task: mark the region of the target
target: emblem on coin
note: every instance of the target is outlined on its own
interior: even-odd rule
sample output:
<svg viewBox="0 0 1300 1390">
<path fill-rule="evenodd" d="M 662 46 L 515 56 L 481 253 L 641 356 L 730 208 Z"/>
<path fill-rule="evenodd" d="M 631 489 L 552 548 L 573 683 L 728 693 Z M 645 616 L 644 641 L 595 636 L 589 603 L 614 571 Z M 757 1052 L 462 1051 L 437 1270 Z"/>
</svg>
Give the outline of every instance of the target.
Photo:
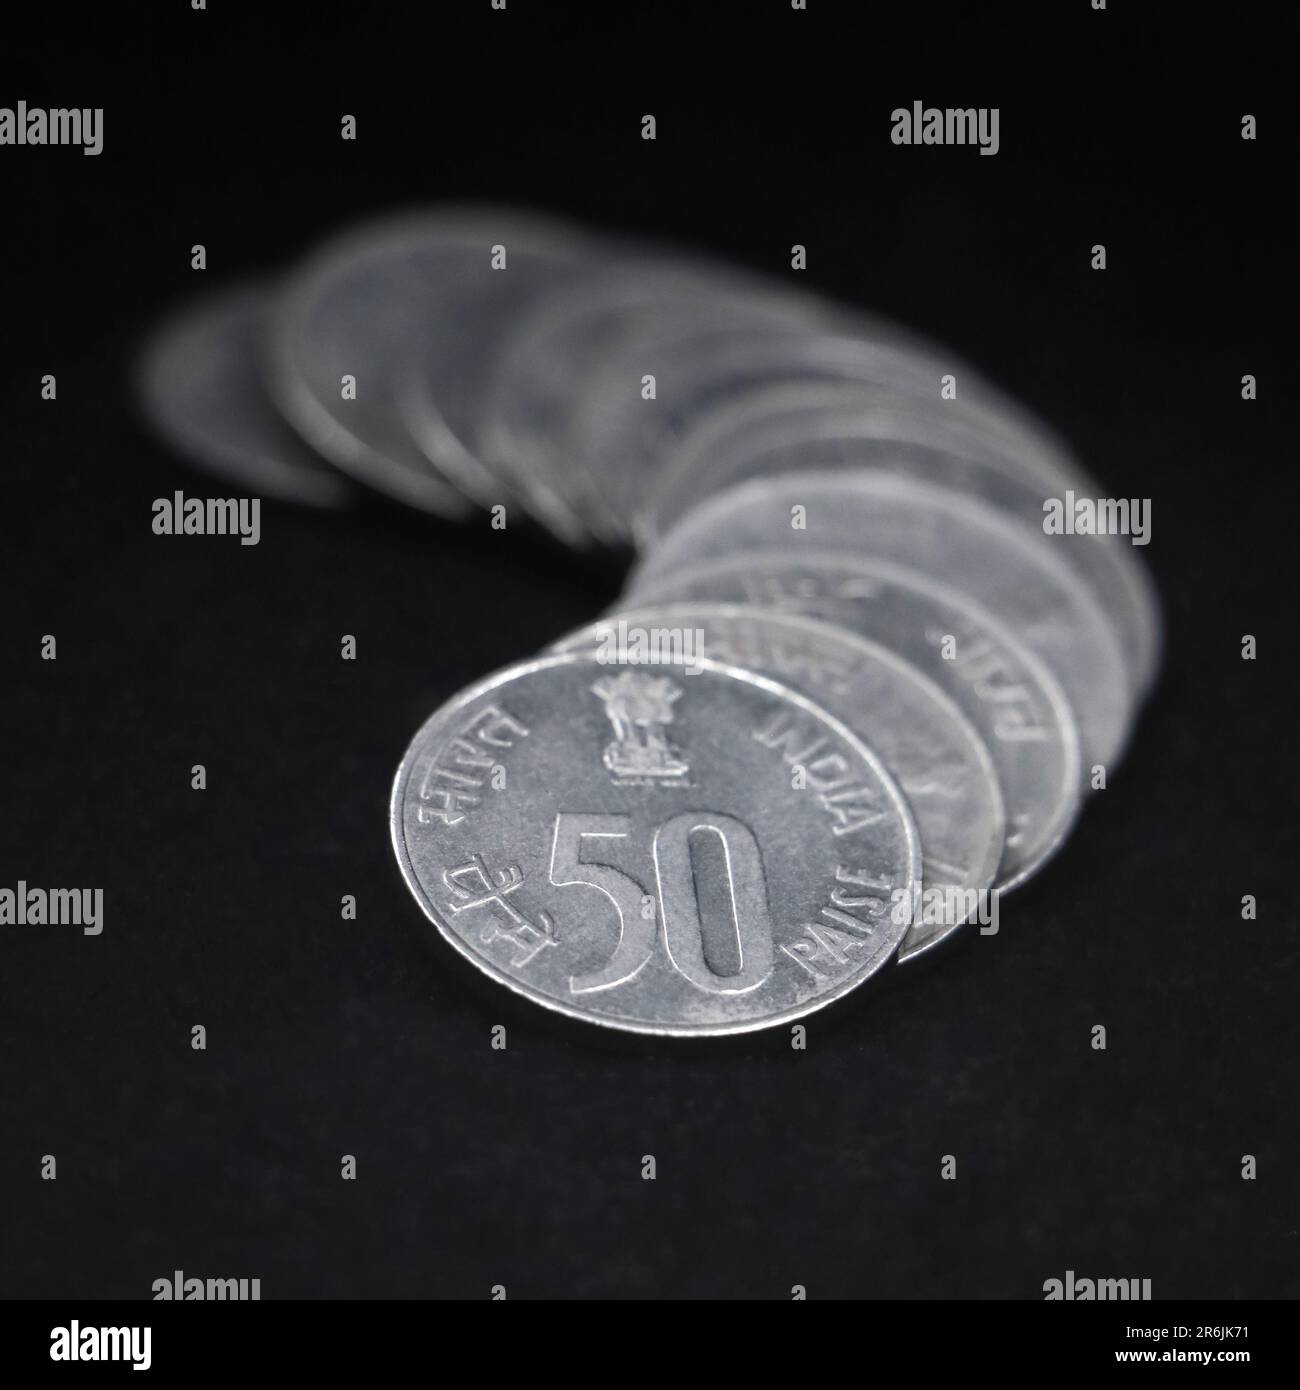
<svg viewBox="0 0 1300 1390">
<path fill-rule="evenodd" d="M 603 751 L 604 764 L 621 784 L 625 780 L 680 778 L 688 773 L 689 767 L 661 729 L 673 721 L 673 704 L 681 697 L 682 689 L 669 679 L 625 671 L 614 677 L 605 677 L 590 688 L 605 703 L 606 713 L 614 728 L 615 738 Z"/>
</svg>

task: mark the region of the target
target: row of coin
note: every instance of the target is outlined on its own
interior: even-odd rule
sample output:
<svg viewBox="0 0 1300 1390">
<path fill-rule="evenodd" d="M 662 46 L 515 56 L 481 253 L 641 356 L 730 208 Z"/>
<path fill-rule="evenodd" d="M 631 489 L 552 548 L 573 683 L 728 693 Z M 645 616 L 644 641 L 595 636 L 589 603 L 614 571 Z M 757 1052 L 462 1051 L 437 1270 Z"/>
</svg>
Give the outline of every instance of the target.
<svg viewBox="0 0 1300 1390">
<path fill-rule="evenodd" d="M 891 959 L 909 960 L 985 916 L 1060 848 L 1088 787 L 1114 769 L 1159 662 L 1160 624 L 1152 586 L 1123 538 L 1045 523 L 1101 493 L 1060 440 L 951 354 L 897 327 L 729 267 L 504 211 L 453 209 L 393 217 L 329 240 L 275 287 L 247 287 L 181 316 L 159 332 L 141 364 L 142 399 L 153 422 L 197 461 L 255 489 L 323 506 L 341 502 L 354 482 L 444 518 L 470 518 L 477 509 L 524 510 L 569 545 L 632 545 L 637 558 L 616 613 L 460 695 L 430 717 L 401 763 L 391 804 L 394 846 L 412 892 L 445 937 L 492 977 L 560 1012 L 640 1032 L 718 1034 L 783 1023 L 841 996 Z"/>
</svg>

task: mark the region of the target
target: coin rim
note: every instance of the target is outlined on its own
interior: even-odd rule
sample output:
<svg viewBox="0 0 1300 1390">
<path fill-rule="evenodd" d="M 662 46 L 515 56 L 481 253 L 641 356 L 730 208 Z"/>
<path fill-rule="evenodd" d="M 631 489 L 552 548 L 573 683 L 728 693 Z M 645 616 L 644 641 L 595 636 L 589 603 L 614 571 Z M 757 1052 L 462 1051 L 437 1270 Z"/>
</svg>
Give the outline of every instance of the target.
<svg viewBox="0 0 1300 1390">
<path fill-rule="evenodd" d="M 739 474 L 722 486 L 693 493 L 687 490 L 690 477 L 709 464 L 708 453 L 720 443 L 739 459 L 734 440 L 762 425 L 783 430 L 783 447 L 793 452 L 805 443 L 817 446 L 830 440 L 845 446 L 876 441 L 871 424 L 872 413 L 909 412 L 922 424 L 926 401 L 893 391 L 900 404 L 873 405 L 870 393 L 882 389 L 860 381 L 782 381 L 757 387 L 703 414 L 673 450 L 643 502 L 634 531 L 638 551 L 648 551 L 685 514 L 718 492 L 771 474 Z M 1152 688 L 1159 666 L 1163 639 L 1159 606 L 1147 569 L 1110 536 L 1075 537 L 1095 543 L 1092 549 L 1066 549 L 1067 561 L 1094 590 L 1108 615 L 1112 599 L 1123 605 L 1113 616 L 1127 656 L 1132 656 L 1132 679 L 1140 695 Z M 1103 486 L 1062 446 L 1052 453 L 1026 433 L 1015 443 L 1000 440 L 979 423 L 958 415 L 946 420 L 931 406 L 936 425 L 949 434 L 926 448 L 967 462 L 1032 495 L 1053 496 L 1068 490 L 1100 497 Z M 924 474 L 924 470 L 901 469 L 899 477 L 964 493 L 968 490 Z M 896 471 L 888 465 L 869 460 L 859 463 L 815 464 L 812 471 L 836 468 Z M 977 489 L 970 494 L 1017 520 L 1019 515 Z M 950 432 L 970 430 L 973 447 L 968 451 Z M 831 433 L 821 434 L 828 415 L 836 422 Z M 800 471 L 805 466 L 794 461 L 781 471 Z M 677 503 L 676 511 L 665 515 L 665 504 Z"/>
<path fill-rule="evenodd" d="M 989 503 L 943 487 L 874 469 L 798 470 L 752 479 L 713 495 L 684 515 L 653 549 L 640 555 L 628 578 L 633 586 L 670 571 L 698 551 L 682 550 L 681 533 L 689 536 L 708 522 L 718 523 L 728 510 L 764 493 L 790 487 L 794 479 L 811 494 L 815 491 L 910 496 L 914 503 L 955 517 L 983 515 L 983 528 L 994 536 L 1001 532 L 1010 546 L 1027 555 L 1043 572 L 1054 575 L 1111 659 L 1101 671 L 1116 698 L 1118 713 L 1112 717 L 1111 746 L 1091 746 L 1078 707 L 1075 712 L 1084 746 L 1084 757 L 1117 769 L 1126 753 L 1141 699 L 1131 679 L 1124 651 L 1110 618 L 1090 588 L 1041 535 Z M 762 544 L 731 553 L 801 553 L 800 545 Z M 1012 615 L 991 609 L 1004 625 L 1021 635 Z M 1070 684 L 1053 668 L 1069 699 Z M 1093 714 L 1107 715 L 1100 706 Z M 676 547 L 667 545 L 676 536 Z M 844 551 L 842 542 L 834 549 Z M 1021 639 L 1033 647 L 1027 636 Z"/>
</svg>

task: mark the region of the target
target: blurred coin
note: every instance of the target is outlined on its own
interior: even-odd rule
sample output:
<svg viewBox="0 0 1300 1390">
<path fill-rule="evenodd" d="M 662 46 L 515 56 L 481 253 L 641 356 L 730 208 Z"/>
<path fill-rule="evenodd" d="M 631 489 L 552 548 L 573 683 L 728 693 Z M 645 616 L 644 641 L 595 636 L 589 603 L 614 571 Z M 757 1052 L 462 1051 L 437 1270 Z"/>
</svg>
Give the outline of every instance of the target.
<svg viewBox="0 0 1300 1390">
<path fill-rule="evenodd" d="M 195 466 L 258 494 L 323 509 L 344 506 L 355 494 L 349 482 L 308 449 L 272 406 L 262 378 L 262 357 L 270 308 L 269 290 L 261 283 L 245 283 L 197 301 L 169 319 L 151 336 L 136 365 L 136 387 L 141 408 L 153 428 Z"/>
<path fill-rule="evenodd" d="M 551 499 L 561 499 L 582 515 L 593 534 L 610 545 L 627 540 L 628 528 L 621 495 L 606 496 L 619 460 L 581 450 L 573 432 L 602 366 L 612 356 L 648 363 L 657 343 L 679 339 L 683 333 L 725 328 L 758 331 L 838 322 L 840 312 L 814 296 L 793 294 L 766 279 L 698 260 L 630 256 L 577 275 L 545 296 L 512 333 L 494 370 L 486 411 L 484 452 L 521 490 L 538 489 Z M 640 371 L 622 384 L 637 401 L 650 387 Z"/>
<path fill-rule="evenodd" d="M 871 447 L 885 465 L 892 457 L 926 466 L 935 454 L 948 454 L 953 460 L 937 459 L 935 469 L 948 468 L 957 486 L 967 487 L 989 468 L 1036 490 L 1076 486 L 1087 476 L 1055 454 L 1038 452 L 1029 456 L 1008 448 L 1004 430 L 990 429 L 983 420 L 949 411 L 944 405 L 892 388 L 854 380 L 784 380 L 739 391 L 693 424 L 658 471 L 636 523 L 638 542 L 647 545 L 701 498 L 747 478 L 781 470 L 780 457 L 791 449 L 819 449 L 826 454 L 829 467 L 852 461 L 861 448 Z"/>
<path fill-rule="evenodd" d="M 1131 684 L 1115 632 L 1091 593 L 1042 536 L 975 498 L 878 472 L 846 469 L 773 475 L 715 494 L 681 519 L 644 558 L 633 574 L 633 584 L 643 589 L 681 566 L 748 551 L 776 550 L 808 559 L 839 551 L 902 564 L 966 593 L 1003 620 L 1015 635 L 1039 655 L 1060 681 L 1077 716 L 1086 764 L 1114 766 L 1122 752 L 1132 714 Z"/>
<path fill-rule="evenodd" d="M 915 913 L 898 950 L 900 962 L 938 945 L 979 912 L 1001 859 L 1005 828 L 1002 796 L 989 752 L 971 724 L 939 687 L 897 655 L 846 630 L 800 616 L 735 605 L 681 603 L 621 609 L 556 644 L 555 651 L 625 651 L 677 649 L 689 674 L 691 655 L 705 656 L 776 679 L 810 698 L 844 724 L 876 753 L 902 790 L 914 817 L 922 851 L 922 885 L 935 911 Z"/>
<path fill-rule="evenodd" d="M 905 799 L 876 756 L 844 726 L 804 697 L 750 672 L 704 660 L 691 675 L 673 664 L 613 667 L 588 656 L 550 656 L 511 667 L 459 695 L 427 720 L 401 762 L 391 799 L 392 842 L 408 887 L 445 939 L 484 973 L 533 1001 L 572 1017 L 638 1033 L 723 1035 L 787 1023 L 840 998 L 890 960 L 907 926 L 890 905 L 914 894 L 919 868 L 918 838 Z"/>
<path fill-rule="evenodd" d="M 538 260 L 557 272 L 572 262 L 582 241 L 577 235 L 505 210 L 452 208 L 388 218 L 342 233 L 316 250 L 289 279 L 279 303 L 271 336 L 270 385 L 281 408 L 309 442 L 341 468 L 397 500 L 449 518 L 467 515 L 474 505 L 513 501 L 503 483 L 494 483 L 473 454 L 482 377 L 495 346 L 502 301 L 517 293 L 521 302 L 536 288 Z M 404 393 L 407 410 L 420 415 L 422 432 L 417 442 L 401 414 Z M 429 394 L 422 415 L 411 397 L 417 378 Z"/>
<path fill-rule="evenodd" d="M 946 414 L 968 421 L 1028 460 L 1067 460 L 1068 454 L 1052 435 L 955 356 L 936 348 L 910 350 L 892 336 L 836 333 L 791 325 L 758 333 L 710 326 L 607 353 L 600 370 L 584 388 L 570 437 L 573 454 L 600 471 L 609 505 L 629 525 L 642 510 L 662 470 L 691 428 L 704 417 L 758 386 L 821 380 L 856 381 L 912 397 L 932 407 L 937 419 Z M 947 401 L 941 395 L 946 376 L 958 382 L 959 399 Z M 643 397 L 642 382 L 654 378 L 654 399 Z"/>
<path fill-rule="evenodd" d="M 680 570 L 632 588 L 620 601 L 620 608 L 675 602 L 740 603 L 822 619 L 888 648 L 939 686 L 959 705 L 989 749 L 1005 803 L 1006 838 L 994 886 L 1005 893 L 1030 878 L 1059 847 L 1079 811 L 1081 760 L 1075 716 L 1062 689 L 1047 667 L 988 612 L 953 591 L 901 566 L 831 554 L 807 558 L 775 552 L 750 552 Z M 928 846 L 923 818 L 917 813 L 923 846 Z M 889 761 L 886 748 L 877 749 Z"/>
<path fill-rule="evenodd" d="M 969 492 L 1043 532 L 1046 501 L 1082 487 L 1095 497 L 1098 490 L 1048 457 L 1023 458 L 963 418 L 899 394 L 855 384 L 807 384 L 754 391 L 706 417 L 685 437 L 647 502 L 640 529 L 647 540 L 697 499 L 747 479 L 796 470 L 866 466 Z M 1148 579 L 1124 542 L 1108 536 L 1074 534 L 1045 536 L 1090 586 L 1116 628 L 1136 687 L 1144 690 L 1154 674 L 1160 644 L 1158 611 Z"/>
<path fill-rule="evenodd" d="M 486 435 L 491 416 L 488 399 L 498 360 L 533 305 L 593 265 L 603 265 L 614 250 L 563 225 L 499 214 L 457 229 L 456 237 L 444 237 L 438 251 L 441 278 L 431 331 L 399 374 L 395 393 L 403 421 L 426 456 L 482 506 L 492 506 L 510 494 L 524 498 L 539 519 L 569 544 L 585 544 L 589 531 L 562 495 L 539 488 L 518 486 L 519 479 L 497 465 Z"/>
</svg>

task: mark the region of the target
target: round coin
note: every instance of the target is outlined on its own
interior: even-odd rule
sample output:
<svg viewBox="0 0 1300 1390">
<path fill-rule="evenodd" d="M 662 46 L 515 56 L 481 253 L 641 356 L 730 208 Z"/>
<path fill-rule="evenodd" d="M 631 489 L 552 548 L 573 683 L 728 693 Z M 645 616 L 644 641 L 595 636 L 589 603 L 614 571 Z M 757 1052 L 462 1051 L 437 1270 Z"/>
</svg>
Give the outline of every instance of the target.
<svg viewBox="0 0 1300 1390">
<path fill-rule="evenodd" d="M 575 455 L 602 469 L 610 505 L 633 526 L 664 467 L 691 428 L 708 414 L 760 386 L 801 381 L 834 380 L 866 383 L 931 404 L 933 410 L 969 420 L 991 436 L 1028 455 L 1063 458 L 1064 452 L 1050 434 L 958 359 L 936 348 L 910 349 L 891 333 L 828 331 L 819 326 L 787 325 L 762 332 L 717 329 L 683 334 L 609 354 L 583 393 L 569 442 Z M 949 376 L 963 384 L 959 400 L 944 401 L 941 393 Z M 642 384 L 648 377 L 654 380 L 654 395 L 648 397 Z"/>
<path fill-rule="evenodd" d="M 560 506 L 582 517 L 593 535 L 608 544 L 621 544 L 629 534 L 619 497 L 607 497 L 617 461 L 581 453 L 572 431 L 601 367 L 611 356 L 649 362 L 656 343 L 675 340 L 685 333 L 728 328 L 748 331 L 832 322 L 832 308 L 812 295 L 795 295 L 729 267 L 663 257 L 627 256 L 574 275 L 541 298 L 511 333 L 494 367 L 484 409 L 484 455 L 540 508 Z M 649 388 L 642 371 L 634 382 L 637 399 Z"/>
<path fill-rule="evenodd" d="M 846 469 L 783 474 L 748 482 L 711 497 L 681 519 L 644 558 L 632 581 L 642 588 L 682 566 L 749 551 L 780 551 L 808 558 L 840 551 L 905 565 L 969 595 L 1000 619 L 1053 670 L 1075 711 L 1087 765 L 1115 766 L 1121 756 L 1132 713 L 1131 683 L 1114 630 L 1093 595 L 1042 536 L 974 498 L 876 471 Z"/>
<path fill-rule="evenodd" d="M 504 483 L 492 479 L 476 457 L 474 439 L 484 378 L 502 327 L 502 303 L 521 305 L 544 279 L 573 263 L 583 239 L 505 210 L 452 208 L 387 218 L 344 233 L 323 245 L 290 277 L 278 304 L 271 332 L 268 381 L 277 404 L 309 443 L 343 470 L 401 502 L 446 517 L 465 517 L 474 505 L 511 500 Z M 403 408 L 423 421 L 418 441 L 403 418 Z"/>
<path fill-rule="evenodd" d="M 703 659 L 690 674 L 671 663 L 622 668 L 570 653 L 515 665 L 464 691 L 432 716 L 417 734 L 398 769 L 391 800 L 392 843 L 408 887 L 445 939 L 484 973 L 533 1001 L 572 1017 L 634 1032 L 673 1035 L 723 1035 L 783 1024 L 837 1000 L 883 966 L 895 952 L 908 924 L 891 906 L 912 900 L 921 866 L 918 838 L 906 801 L 876 755 L 840 722 L 789 688 L 750 672 Z M 824 908 L 840 913 L 831 932 L 822 928 Z"/>
<path fill-rule="evenodd" d="M 501 466 L 486 432 L 493 417 L 489 398 L 499 359 L 533 306 L 594 265 L 603 265 L 613 251 L 576 232 L 545 223 L 500 217 L 484 221 L 482 227 L 459 228 L 455 239 L 443 238 L 438 253 L 441 264 L 437 302 L 429 304 L 435 330 L 426 334 L 418 354 L 405 363 L 396 380 L 396 400 L 404 423 L 426 457 L 472 498 L 487 508 L 502 500 L 503 489 L 525 500 L 536 517 L 569 545 L 587 544 L 589 531 L 561 492 L 541 486 L 519 486 L 520 477 Z"/>
<path fill-rule="evenodd" d="M 748 479 L 799 470 L 864 466 L 972 493 L 1042 533 L 1046 503 L 1068 495 L 1097 496 L 1100 490 L 1083 475 L 1068 471 L 1049 455 L 1022 456 L 967 422 L 902 395 L 856 384 L 820 383 L 755 391 L 708 417 L 686 437 L 666 468 L 639 524 L 644 544 L 701 497 Z M 1091 588 L 1115 626 L 1137 689 L 1147 689 L 1155 672 L 1160 644 L 1159 614 L 1150 583 L 1128 546 L 1113 537 L 1087 534 L 1044 535 Z"/>
<path fill-rule="evenodd" d="M 818 618 L 883 645 L 933 681 L 959 705 L 989 749 L 1005 801 L 1006 840 L 994 886 L 1004 894 L 1034 875 L 1062 843 L 1080 807 L 1081 755 L 1075 716 L 1057 680 L 1040 660 L 988 612 L 955 592 L 903 567 L 836 554 L 811 557 L 759 551 L 683 569 L 631 589 L 620 602 L 621 607 L 680 602 L 738 603 Z"/>
<path fill-rule="evenodd" d="M 820 621 L 739 605 L 679 603 L 620 610 L 556 643 L 554 651 L 594 651 L 603 661 L 630 669 L 652 652 L 681 666 L 687 678 L 701 655 L 776 679 L 812 699 L 851 730 L 878 755 L 903 792 L 913 813 L 922 851 L 922 883 L 916 903 L 897 906 L 912 919 L 897 953 L 902 962 L 933 948 L 970 920 L 986 921 L 987 895 L 1001 858 L 1005 828 L 1002 796 L 988 749 L 958 707 L 932 681 L 885 648 Z M 835 927 L 836 908 L 824 909 L 820 924 Z"/>
<path fill-rule="evenodd" d="M 350 482 L 308 449 L 272 406 L 262 378 L 261 362 L 271 303 L 268 289 L 250 282 L 189 305 L 152 334 L 136 366 L 137 393 L 141 409 L 154 429 L 197 467 L 259 494 L 313 507 L 330 508 L 345 505 L 355 494 Z"/>
</svg>

